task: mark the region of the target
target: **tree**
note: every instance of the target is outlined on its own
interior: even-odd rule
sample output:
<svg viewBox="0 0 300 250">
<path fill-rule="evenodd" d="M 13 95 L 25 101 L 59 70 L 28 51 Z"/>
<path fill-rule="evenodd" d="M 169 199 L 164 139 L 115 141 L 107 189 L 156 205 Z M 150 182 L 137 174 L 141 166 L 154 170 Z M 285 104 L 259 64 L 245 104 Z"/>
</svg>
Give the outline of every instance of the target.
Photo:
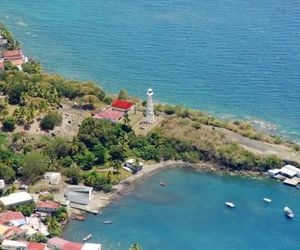
<svg viewBox="0 0 300 250">
<path fill-rule="evenodd" d="M 0 163 L 0 178 L 5 180 L 5 182 L 10 183 L 15 180 L 16 176 L 15 170 L 11 167 L 4 164 L 5 163 Z"/>
<path fill-rule="evenodd" d="M 0 120 L 3 120 L 8 113 L 8 103 L 7 98 L 0 98 Z"/>
<path fill-rule="evenodd" d="M 66 221 L 68 218 L 68 213 L 66 208 L 64 207 L 59 207 L 54 216 L 58 222 Z"/>
<path fill-rule="evenodd" d="M 12 131 L 15 129 L 16 121 L 17 120 L 13 117 L 6 117 L 3 121 L 3 123 L 2 130 L 11 132 Z"/>
<path fill-rule="evenodd" d="M 50 236 L 50 237 L 54 237 L 62 235 L 61 234 L 61 224 L 59 223 L 55 217 L 49 217 L 46 219 L 47 223 L 49 232 Z"/>
<path fill-rule="evenodd" d="M 116 172 L 117 173 L 119 174 L 120 172 L 120 170 L 122 166 L 122 162 L 118 160 L 114 160 L 112 163 L 113 168 Z"/>
<path fill-rule="evenodd" d="M 49 161 L 48 157 L 36 151 L 34 151 L 25 155 L 22 163 L 21 172 L 23 178 L 30 181 L 34 182 L 40 178 L 47 170 L 48 169 Z"/>
<path fill-rule="evenodd" d="M 45 243 L 46 243 L 48 239 L 47 239 L 46 235 L 45 237 L 42 233 L 37 233 L 33 235 L 29 240 L 30 242 Z"/>
<path fill-rule="evenodd" d="M 20 70 L 18 68 L 9 61 L 5 61 L 4 64 L 4 69 L 7 70 Z"/>
<path fill-rule="evenodd" d="M 51 130 L 55 128 L 53 127 L 60 125 L 62 121 L 62 116 L 56 111 L 49 113 L 41 120 L 40 125 L 41 129 L 46 130 Z"/>
<path fill-rule="evenodd" d="M 81 170 L 78 166 L 74 165 L 75 166 L 72 166 L 68 169 L 67 169 L 65 173 L 66 175 L 69 179 L 69 183 L 75 185 L 79 184 L 80 180 L 80 174 Z"/>
<path fill-rule="evenodd" d="M 109 158 L 110 157 L 108 151 L 103 145 L 99 144 L 98 144 L 94 146 L 93 151 L 96 157 L 96 162 L 99 164 L 104 164 Z"/>
<path fill-rule="evenodd" d="M 21 205 L 17 206 L 15 210 L 21 212 L 23 215 L 28 217 L 31 216 L 31 215 L 34 211 L 36 207 L 35 203 L 33 201 L 32 203 L 26 204 Z"/>
<path fill-rule="evenodd" d="M 128 97 L 127 91 L 123 89 L 121 89 L 118 96 L 118 99 L 122 100 L 126 100 Z"/>
<path fill-rule="evenodd" d="M 129 250 L 142 250 L 142 248 L 139 243 L 134 243 L 134 244 L 130 246 Z"/>
<path fill-rule="evenodd" d="M 23 93 L 27 92 L 28 89 L 26 85 L 22 83 L 16 83 L 9 89 L 8 94 L 9 98 L 8 99 L 10 104 L 11 104 L 15 105 L 20 103 L 21 97 Z"/>
<path fill-rule="evenodd" d="M 29 74 L 40 74 L 42 69 L 41 64 L 33 60 L 30 60 L 30 61 L 22 65 L 22 67 L 23 71 Z"/>
</svg>

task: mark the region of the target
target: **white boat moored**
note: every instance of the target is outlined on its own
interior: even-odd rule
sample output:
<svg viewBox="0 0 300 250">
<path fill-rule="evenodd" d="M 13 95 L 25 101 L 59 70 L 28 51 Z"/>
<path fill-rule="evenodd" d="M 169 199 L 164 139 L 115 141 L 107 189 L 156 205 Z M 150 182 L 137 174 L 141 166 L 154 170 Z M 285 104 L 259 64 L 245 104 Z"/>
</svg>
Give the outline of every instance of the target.
<svg viewBox="0 0 300 250">
<path fill-rule="evenodd" d="M 289 207 L 285 206 L 283 210 L 284 211 L 286 216 L 290 218 L 293 218 L 294 217 L 294 213 L 293 212 Z"/>
<path fill-rule="evenodd" d="M 272 201 L 272 200 L 268 198 L 264 198 L 263 200 L 268 203 L 271 203 Z"/>
<path fill-rule="evenodd" d="M 231 202 L 225 202 L 225 205 L 231 208 L 234 208 L 235 206 L 235 204 Z"/>
</svg>

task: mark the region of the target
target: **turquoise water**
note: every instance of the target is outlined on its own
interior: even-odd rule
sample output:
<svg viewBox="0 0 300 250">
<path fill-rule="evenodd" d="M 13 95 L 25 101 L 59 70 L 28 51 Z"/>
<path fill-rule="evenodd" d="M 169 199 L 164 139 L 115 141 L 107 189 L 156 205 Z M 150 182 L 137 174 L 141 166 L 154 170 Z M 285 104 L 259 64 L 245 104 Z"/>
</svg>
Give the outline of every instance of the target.
<svg viewBox="0 0 300 250">
<path fill-rule="evenodd" d="M 258 0 L 249 1 L 237 0 L 138 0 L 116 0 L 112 1 L 100 0 L 54 0 L 50 1 L 38 0 L 0 0 L 0 17 L 22 42 L 27 55 L 39 58 L 47 71 L 63 73 L 66 77 L 95 80 L 111 93 L 125 87 L 133 95 L 144 97 L 146 89 L 150 86 L 154 87 L 156 101 L 179 103 L 190 107 L 203 109 L 227 117 L 235 116 L 277 124 L 277 131 L 294 138 L 300 138 L 300 24 L 300 2 L 295 0 L 286 1 Z M 258 123 L 265 127 L 265 123 Z"/>
<path fill-rule="evenodd" d="M 153 249 L 169 250 L 184 249 L 240 250 L 257 249 L 299 249 L 300 240 L 299 236 L 300 230 L 300 191 L 270 180 L 261 181 L 237 177 L 221 176 L 197 172 L 193 170 L 181 169 L 172 169 L 160 173 L 147 179 L 137 186 L 131 194 L 116 201 L 97 216 L 89 215 L 87 220 L 83 222 L 72 221 L 64 233 L 64 237 L 71 240 L 79 241 L 90 232 L 93 236 L 91 242 L 101 242 L 106 250 L 111 249 L 127 249 L 130 244 L 137 241 L 142 245 L 144 250 Z M 294 210 L 295 216 L 292 220 L 286 218 L 282 211 L 285 204 Z M 224 206 L 224 202 L 229 200 L 235 201 L 236 208 L 231 209 Z M 271 204 L 265 203 L 262 199 L 267 196 L 273 200 Z M 114 220 L 112 225 L 102 225 L 103 220 Z M 161 179 L 168 184 L 165 188 L 159 185 Z"/>
</svg>

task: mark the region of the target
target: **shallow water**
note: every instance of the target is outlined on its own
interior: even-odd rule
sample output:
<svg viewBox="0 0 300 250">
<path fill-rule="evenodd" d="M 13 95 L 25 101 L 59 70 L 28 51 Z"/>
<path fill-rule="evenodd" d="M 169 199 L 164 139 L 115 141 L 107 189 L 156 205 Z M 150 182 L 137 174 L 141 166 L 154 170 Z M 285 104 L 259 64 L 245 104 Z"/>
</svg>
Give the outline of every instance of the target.
<svg viewBox="0 0 300 250">
<path fill-rule="evenodd" d="M 51 1 L 31 0 L 0 0 L 0 17 L 22 42 L 27 55 L 37 57 L 43 64 L 47 71 L 63 73 L 66 77 L 95 80 L 110 92 L 125 88 L 129 90 L 130 94 L 145 98 L 146 89 L 150 86 L 154 87 L 156 101 L 178 103 L 194 108 L 198 108 L 229 117 L 240 117 L 256 120 L 258 125 L 274 130 L 267 126 L 268 122 L 275 123 L 278 131 L 293 138 L 300 138 L 300 42 L 300 2 L 295 0 L 287 1 L 255 0 L 251 1 L 233 0 L 167 0 L 133 0 L 129 1 L 119 0 L 110 1 L 98 0 L 55 0 Z"/>
<path fill-rule="evenodd" d="M 170 169 L 153 176 L 137 185 L 133 193 L 116 201 L 104 210 L 102 214 L 97 216 L 89 215 L 86 221 L 82 222 L 72 221 L 68 226 L 64 234 L 65 238 L 79 242 L 84 236 L 90 233 L 94 236 L 90 242 L 99 242 L 103 244 L 104 249 L 128 249 L 129 245 L 136 241 L 140 243 L 144 249 L 160 249 L 165 250 L 170 249 L 246 249 L 299 249 L 300 240 L 299 236 L 300 228 L 300 191 L 268 179 L 263 181 L 237 177 L 221 176 L 199 172 L 189 169 Z M 287 219 L 283 213 L 283 208 L 286 204 L 294 210 L 296 216 L 291 220 Z M 236 208 L 231 209 L 224 206 L 224 202 L 230 200 L 236 204 Z M 112 225 L 102 225 L 103 220 L 114 220 Z M 264 202 L 263 197 L 268 197 L 273 200 L 271 204 Z M 162 180 L 167 183 L 167 187 L 161 187 L 158 183 Z"/>
</svg>

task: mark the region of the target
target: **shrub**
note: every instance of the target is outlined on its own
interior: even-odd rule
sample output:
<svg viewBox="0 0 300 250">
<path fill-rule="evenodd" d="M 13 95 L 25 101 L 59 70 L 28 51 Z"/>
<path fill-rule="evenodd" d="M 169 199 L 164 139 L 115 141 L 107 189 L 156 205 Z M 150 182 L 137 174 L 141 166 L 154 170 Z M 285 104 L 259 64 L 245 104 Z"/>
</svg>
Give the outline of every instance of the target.
<svg viewBox="0 0 300 250">
<path fill-rule="evenodd" d="M 40 125 L 41 129 L 46 130 L 51 130 L 55 128 L 53 127 L 60 125 L 62 121 L 62 116 L 57 112 L 52 112 L 48 114 L 41 120 Z"/>
<path fill-rule="evenodd" d="M 13 131 L 15 128 L 16 123 L 16 119 L 13 117 L 7 117 L 3 120 L 3 124 L 2 129 L 5 131 Z"/>
</svg>

